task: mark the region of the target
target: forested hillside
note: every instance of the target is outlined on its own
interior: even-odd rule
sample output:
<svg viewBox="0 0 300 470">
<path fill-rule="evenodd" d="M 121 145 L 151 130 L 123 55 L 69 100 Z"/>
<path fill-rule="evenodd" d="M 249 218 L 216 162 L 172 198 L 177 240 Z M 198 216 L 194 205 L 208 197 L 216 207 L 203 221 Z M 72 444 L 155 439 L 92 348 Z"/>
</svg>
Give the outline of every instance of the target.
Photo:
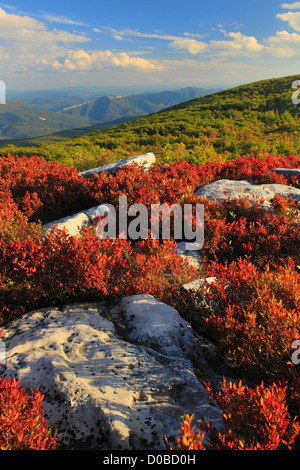
<svg viewBox="0 0 300 470">
<path fill-rule="evenodd" d="M 293 92 L 291 87 L 294 80 L 299 79 L 300 75 L 260 81 L 191 100 L 161 111 L 118 126 L 114 126 L 79 137 L 62 141 L 54 144 L 47 144 L 47 140 L 31 141 L 31 148 L 18 148 L 9 145 L 1 151 L 2 154 L 19 153 L 26 155 L 36 154 L 44 157 L 48 160 L 57 160 L 83 170 L 136 154 L 150 151 L 154 152 L 159 162 L 169 163 L 178 160 L 188 160 L 191 164 L 220 158 L 224 161 L 238 156 L 265 151 L 274 154 L 298 153 L 300 149 L 300 105 L 293 104 L 291 99 Z"/>
<path fill-rule="evenodd" d="M 113 96 L 103 96 L 97 99 L 91 100 L 81 105 L 73 106 L 63 109 L 61 113 L 66 114 L 82 116 L 102 122 L 110 121 L 124 117 L 130 117 L 134 116 L 139 117 L 154 113 L 163 109 L 190 99 L 202 96 L 208 94 L 208 90 L 204 88 L 187 87 L 176 91 L 168 91 L 157 93 L 152 93 L 135 95 Z"/>
<path fill-rule="evenodd" d="M 74 116 L 61 114 L 51 111 L 35 109 L 32 108 L 19 101 L 8 101 L 5 105 L 0 106 L 0 143 L 2 139 L 16 139 L 27 138 L 50 134 L 67 129 L 71 129 L 75 127 L 86 127 L 91 126 L 97 122 L 90 118 L 82 116 Z"/>
</svg>

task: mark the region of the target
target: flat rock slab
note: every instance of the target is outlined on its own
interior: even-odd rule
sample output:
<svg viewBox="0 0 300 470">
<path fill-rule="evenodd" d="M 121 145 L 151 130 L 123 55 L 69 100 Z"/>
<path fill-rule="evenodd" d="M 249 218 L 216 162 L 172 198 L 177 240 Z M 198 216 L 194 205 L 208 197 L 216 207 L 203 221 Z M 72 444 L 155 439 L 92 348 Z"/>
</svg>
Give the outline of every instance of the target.
<svg viewBox="0 0 300 470">
<path fill-rule="evenodd" d="M 78 173 L 78 175 L 86 178 L 90 178 L 94 173 L 98 174 L 105 171 L 111 174 L 115 173 L 122 167 L 126 165 L 130 165 L 134 163 L 142 165 L 147 169 L 153 164 L 155 163 L 155 155 L 151 152 L 144 154 L 126 158 L 103 166 L 91 169 Z"/>
<path fill-rule="evenodd" d="M 31 312 L 13 321 L 3 329 L 2 337 L 6 350 L 6 364 L 0 367 L 1 376 L 20 379 L 20 383 L 27 392 L 39 388 L 45 395 L 43 403 L 47 425 L 61 434 L 59 441 L 61 449 L 140 450 L 165 450 L 164 435 L 171 441 L 177 437 L 183 413 L 196 414 L 195 419 L 200 420 L 202 415 L 218 428 L 222 428 L 221 412 L 209 402 L 206 391 L 194 374 L 194 366 L 189 357 L 196 352 L 199 342 L 193 335 L 190 325 L 181 318 L 177 311 L 147 295 L 138 295 L 124 298 L 115 303 L 88 304 L 78 304 L 61 308 L 47 308 Z"/>
<path fill-rule="evenodd" d="M 207 277 L 209 278 L 201 279 L 197 279 L 184 284 L 180 286 L 180 290 L 185 291 L 196 291 L 200 288 L 205 287 L 210 284 L 214 283 L 218 280 L 214 277 Z"/>
<path fill-rule="evenodd" d="M 294 176 L 298 179 L 296 180 L 300 180 L 300 169 L 295 169 L 297 168 L 292 169 L 288 168 L 275 168 L 271 170 L 273 171 L 280 175 L 280 174 L 287 178 L 289 182 L 290 181 L 291 181 Z"/>
<path fill-rule="evenodd" d="M 240 181 L 221 179 L 199 188 L 195 193 L 195 195 L 203 196 L 212 201 L 215 197 L 217 202 L 231 198 L 236 198 L 249 196 L 253 200 L 258 200 L 263 197 L 264 201 L 263 207 L 267 209 L 272 206 L 269 202 L 275 195 L 277 193 L 282 197 L 290 197 L 300 202 L 300 189 L 282 184 L 266 184 L 256 185 L 244 180 Z"/>
<path fill-rule="evenodd" d="M 41 227 L 44 233 L 46 234 L 50 232 L 52 228 L 57 228 L 61 230 L 66 229 L 69 235 L 75 236 L 79 235 L 80 231 L 83 227 L 88 227 L 92 225 L 97 217 L 105 214 L 101 208 L 106 205 L 101 204 L 101 205 L 93 207 L 87 210 L 79 212 L 75 214 L 53 221 L 49 223 L 45 224 Z"/>
<path fill-rule="evenodd" d="M 43 225 L 41 227 L 44 233 L 45 234 L 49 233 L 53 227 L 61 230 L 65 229 L 69 235 L 73 236 L 77 236 L 82 228 L 90 226 L 92 222 L 91 221 L 86 212 L 83 211 L 72 215 L 67 217 L 62 218 Z"/>
<path fill-rule="evenodd" d="M 201 268 L 202 262 L 202 258 L 200 254 L 199 250 L 188 250 L 189 244 L 183 241 L 182 242 L 178 242 L 176 249 L 174 250 L 176 254 L 180 256 L 184 261 L 186 260 L 189 265 L 197 269 Z"/>
</svg>

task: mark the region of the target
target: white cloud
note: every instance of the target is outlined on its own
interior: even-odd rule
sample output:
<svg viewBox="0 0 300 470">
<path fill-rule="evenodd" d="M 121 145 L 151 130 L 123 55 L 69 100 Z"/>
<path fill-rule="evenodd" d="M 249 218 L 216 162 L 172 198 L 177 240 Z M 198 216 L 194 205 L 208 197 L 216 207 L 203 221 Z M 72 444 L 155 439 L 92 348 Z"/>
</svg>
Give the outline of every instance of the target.
<svg viewBox="0 0 300 470">
<path fill-rule="evenodd" d="M 62 16 L 56 16 L 44 14 L 43 17 L 46 21 L 56 23 L 73 25 L 86 26 L 87 26 L 87 24 L 82 22 L 72 20 L 72 19 Z"/>
<path fill-rule="evenodd" d="M 296 9 L 300 9 L 300 2 L 295 2 L 291 4 L 287 3 L 281 4 L 281 8 L 286 9 L 292 9 L 290 10 Z"/>
<path fill-rule="evenodd" d="M 195 55 L 193 54 L 198 54 L 205 51 L 208 47 L 206 43 L 189 38 L 178 38 L 170 43 L 169 45 L 173 48 L 178 50 L 185 50 L 189 52 L 190 54 Z"/>
<path fill-rule="evenodd" d="M 45 23 L 30 17 L 7 13 L 4 9 L 0 8 L 0 39 L 5 40 L 10 42 L 10 44 L 20 42 L 32 43 L 34 45 L 38 43 L 51 43 L 56 44 L 59 42 L 65 43 L 76 42 L 85 42 L 90 40 L 86 36 L 70 33 L 63 30 L 54 29 L 50 31 L 47 29 Z"/>
<path fill-rule="evenodd" d="M 53 61 L 53 68 L 60 70 L 95 70 L 105 68 L 119 67 L 122 68 L 133 68 L 145 71 L 162 71 L 163 69 L 162 65 L 153 61 L 150 61 L 143 58 L 132 56 L 124 52 L 113 52 L 109 50 L 101 51 L 92 51 L 88 52 L 81 50 L 73 50 L 68 52 L 66 57 L 59 60 L 58 58 Z"/>
<path fill-rule="evenodd" d="M 287 21 L 290 27 L 297 31 L 300 31 L 300 12 L 288 12 L 286 13 L 279 13 L 275 16 L 278 18 L 282 20 L 283 21 Z"/>
<path fill-rule="evenodd" d="M 117 31 L 117 30 L 112 28 L 108 28 L 112 33 L 114 38 L 115 35 L 122 37 L 123 39 L 127 39 L 130 37 L 150 38 L 166 40 L 172 41 L 175 40 L 182 38 L 177 36 L 172 35 L 168 35 L 155 33 L 143 33 L 137 30 L 129 30 L 131 29 L 121 31 Z"/>
<path fill-rule="evenodd" d="M 34 19 L 28 16 L 23 16 L 17 15 L 10 13 L 6 13 L 6 11 L 0 7 L 0 30 L 12 30 L 17 31 L 24 28 L 37 31 L 45 30 L 45 24 L 40 21 Z"/>
<path fill-rule="evenodd" d="M 203 35 L 201 35 L 197 33 L 189 33 L 185 32 L 184 35 L 185 36 L 186 36 L 196 39 L 203 39 Z"/>
<path fill-rule="evenodd" d="M 267 49 L 270 54 L 274 57 L 287 58 L 300 57 L 300 51 L 299 47 L 300 43 L 300 34 L 294 33 L 290 33 L 286 31 L 280 31 L 276 33 L 276 35 L 268 38 L 266 42 L 269 46 Z"/>
<path fill-rule="evenodd" d="M 243 56 L 247 55 L 251 55 L 259 53 L 263 50 L 264 46 L 261 44 L 259 44 L 255 37 L 251 36 L 247 36 L 239 32 L 230 32 L 224 34 L 232 40 L 214 40 L 210 41 L 210 49 L 217 51 L 223 51 L 223 55 Z"/>
<path fill-rule="evenodd" d="M 260 45 L 254 36 L 247 36 L 239 32 L 231 32 L 227 34 L 223 29 L 222 32 L 230 39 L 220 40 L 211 40 L 207 42 L 199 40 L 204 37 L 196 33 L 190 33 L 186 32 L 181 36 L 175 36 L 166 34 L 150 33 L 143 33 L 136 30 L 129 30 L 119 31 L 111 29 L 114 38 L 119 40 L 131 37 L 150 38 L 163 40 L 169 42 L 169 47 L 173 48 L 173 49 L 186 51 L 192 55 L 211 53 L 215 54 L 219 54 L 223 56 L 227 54 L 236 56 L 240 54 L 246 54 L 251 55 L 256 54 L 262 51 L 264 47 L 261 43 Z"/>
<path fill-rule="evenodd" d="M 299 44 L 300 42 L 300 34 L 294 33 L 290 33 L 286 31 L 278 31 L 275 36 L 268 38 L 268 42 L 274 44 L 281 44 L 286 43 L 295 44 Z"/>
</svg>

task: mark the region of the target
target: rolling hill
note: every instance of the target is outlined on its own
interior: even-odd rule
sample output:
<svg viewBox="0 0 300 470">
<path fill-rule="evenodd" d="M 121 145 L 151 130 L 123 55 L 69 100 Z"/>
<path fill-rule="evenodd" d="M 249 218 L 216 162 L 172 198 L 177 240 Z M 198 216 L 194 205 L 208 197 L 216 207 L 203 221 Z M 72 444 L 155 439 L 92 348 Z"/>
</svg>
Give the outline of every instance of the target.
<svg viewBox="0 0 300 470">
<path fill-rule="evenodd" d="M 292 103 L 292 82 L 300 78 L 300 75 L 259 81 L 185 101 L 174 106 L 122 124 L 101 129 L 97 129 L 90 133 L 55 143 L 41 139 L 29 142 L 30 148 L 9 146 L 2 149 L 1 153 L 20 153 L 29 155 L 33 153 L 44 157 L 48 160 L 59 160 L 77 168 L 81 171 L 130 156 L 148 152 L 154 152 L 159 163 L 171 163 L 177 160 L 187 160 L 195 163 L 218 159 L 227 160 L 242 155 L 256 154 L 262 151 L 278 154 L 300 153 L 300 106 Z"/>
<path fill-rule="evenodd" d="M 32 108 L 19 101 L 9 101 L 4 105 L 0 105 L 0 139 L 5 139 L 9 138 L 14 139 L 33 137 L 50 134 L 66 129 L 71 129 L 77 127 L 85 127 L 93 125 L 96 122 L 90 118 L 78 116 L 72 116 L 60 114 L 50 111 L 43 111 Z"/>
<path fill-rule="evenodd" d="M 153 113 L 190 99 L 205 95 L 214 91 L 203 88 L 189 87 L 174 91 L 167 91 L 156 93 L 145 93 L 137 95 L 113 96 L 103 96 L 97 99 L 91 100 L 81 104 L 77 104 L 65 108 L 60 111 L 63 114 L 78 115 L 88 117 L 94 120 L 103 122 L 115 120 L 124 117 L 141 116 Z"/>
<path fill-rule="evenodd" d="M 155 93 L 144 93 L 140 95 L 112 96 L 104 96 L 95 99 L 83 98 L 78 95 L 52 95 L 43 97 L 39 96 L 25 96 L 20 101 L 12 100 L 0 107 L 0 142 L 5 145 L 21 139 L 27 139 L 54 134 L 62 132 L 63 138 L 90 132 L 96 128 L 102 128 L 128 121 L 152 113 L 194 97 L 201 96 L 213 91 L 205 88 L 188 87 L 180 90 Z M 76 129 L 69 134 L 63 132 Z M 23 141 L 15 143 L 23 146 Z"/>
</svg>

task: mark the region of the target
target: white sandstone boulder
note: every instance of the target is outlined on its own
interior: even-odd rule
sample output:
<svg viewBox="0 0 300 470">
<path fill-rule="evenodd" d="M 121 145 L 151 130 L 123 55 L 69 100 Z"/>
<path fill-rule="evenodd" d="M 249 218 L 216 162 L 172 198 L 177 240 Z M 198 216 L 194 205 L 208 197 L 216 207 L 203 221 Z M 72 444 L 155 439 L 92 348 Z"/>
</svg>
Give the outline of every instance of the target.
<svg viewBox="0 0 300 470">
<path fill-rule="evenodd" d="M 91 169 L 78 173 L 78 175 L 87 178 L 91 177 L 94 173 L 98 174 L 105 171 L 111 174 L 115 173 L 122 167 L 126 165 L 130 165 L 134 163 L 142 165 L 147 169 L 151 167 L 151 165 L 155 163 L 155 155 L 151 152 L 145 154 L 129 157 L 103 166 Z"/>
<path fill-rule="evenodd" d="M 177 439 L 183 413 L 195 414 L 195 423 L 203 416 L 221 430 L 223 426 L 220 410 L 210 404 L 205 390 L 194 374 L 194 365 L 189 356 L 199 357 L 199 367 L 203 369 L 203 376 L 209 372 L 209 366 L 201 350 L 201 342 L 195 339 L 188 323 L 181 319 L 176 310 L 147 295 L 126 297 L 115 303 L 87 304 L 77 304 L 60 308 L 46 308 L 29 313 L 13 321 L 3 328 L 2 336 L 6 349 L 6 364 L 0 367 L 1 376 L 19 379 L 26 392 L 39 387 L 45 397 L 43 403 L 47 425 L 61 434 L 58 441 L 61 449 L 138 450 L 165 450 L 164 435 L 171 441 Z"/>
</svg>

